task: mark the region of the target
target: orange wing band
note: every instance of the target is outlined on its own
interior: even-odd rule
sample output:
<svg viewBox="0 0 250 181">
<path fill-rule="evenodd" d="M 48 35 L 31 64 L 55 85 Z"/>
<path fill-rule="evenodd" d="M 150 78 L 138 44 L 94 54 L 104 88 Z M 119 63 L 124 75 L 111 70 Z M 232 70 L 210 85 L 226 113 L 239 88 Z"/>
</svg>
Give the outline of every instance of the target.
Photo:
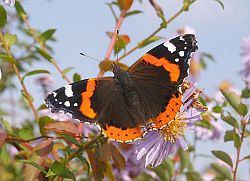
<svg viewBox="0 0 250 181">
<path fill-rule="evenodd" d="M 82 103 L 79 110 L 80 110 L 80 112 L 89 118 L 93 119 L 94 118 L 96 117 L 96 113 L 95 112 L 91 107 L 91 100 L 90 100 L 93 95 L 94 91 L 95 91 L 96 85 L 95 79 L 89 79 L 87 83 L 86 90 L 86 91 L 81 94 L 82 98 Z"/>
<path fill-rule="evenodd" d="M 102 129 L 103 134 L 104 134 L 110 139 L 114 139 L 112 140 L 123 142 L 123 143 L 130 142 L 137 140 L 138 138 L 142 138 L 143 134 L 143 133 L 139 127 L 135 128 L 128 128 L 125 130 L 112 126 L 110 126 L 106 125 L 106 127 Z"/>
<path fill-rule="evenodd" d="M 160 129 L 170 122 L 172 120 L 174 120 L 177 114 L 180 110 L 181 106 L 183 105 L 182 100 L 182 96 L 177 97 L 174 95 L 172 95 L 172 97 L 169 102 L 167 106 L 166 107 L 165 111 L 159 114 L 160 115 L 153 119 L 152 120 L 153 125 L 154 123 L 154 128 L 159 129 Z"/>
<path fill-rule="evenodd" d="M 180 74 L 180 69 L 178 65 L 170 62 L 166 59 L 165 58 L 161 58 L 159 59 L 149 54 L 145 54 L 142 58 L 142 60 L 148 63 L 156 66 L 159 67 L 161 66 L 165 68 L 164 69 L 168 71 L 170 75 L 170 80 L 173 82 L 177 82 L 179 78 Z"/>
</svg>

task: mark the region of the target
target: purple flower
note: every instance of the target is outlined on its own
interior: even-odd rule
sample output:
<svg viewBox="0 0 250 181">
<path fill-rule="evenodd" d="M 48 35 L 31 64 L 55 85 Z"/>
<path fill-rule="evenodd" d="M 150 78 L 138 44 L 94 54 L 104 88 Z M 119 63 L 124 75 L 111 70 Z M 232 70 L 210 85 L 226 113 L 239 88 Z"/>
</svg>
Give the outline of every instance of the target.
<svg viewBox="0 0 250 181">
<path fill-rule="evenodd" d="M 39 110 L 39 115 L 42 116 L 47 116 L 55 120 L 60 121 L 66 121 L 70 120 L 74 121 L 73 120 L 70 116 L 60 112 L 56 113 L 50 113 L 52 112 L 48 109 L 44 109 L 40 111 Z"/>
<path fill-rule="evenodd" d="M 240 73 L 243 77 L 243 79 L 247 87 L 250 88 L 250 35 L 247 37 L 243 38 L 241 47 L 242 51 L 241 55 L 243 59 L 243 62 L 245 66 L 243 70 L 242 69 Z"/>
<path fill-rule="evenodd" d="M 54 82 L 52 78 L 48 76 L 42 76 L 38 78 L 35 80 L 35 81 L 36 84 L 40 85 L 45 95 L 47 95 L 50 90 L 50 88 L 53 84 Z"/>
<path fill-rule="evenodd" d="M 123 155 L 126 161 L 124 169 L 120 169 L 113 165 L 113 173 L 117 181 L 118 180 L 131 181 L 138 175 L 145 170 L 144 165 L 144 160 L 137 161 L 135 151 L 136 148 L 135 145 L 131 144 L 121 144 L 113 142 L 115 143 L 113 144 L 120 148 L 121 152 Z"/>
<path fill-rule="evenodd" d="M 225 130 L 224 129 L 221 124 L 217 121 L 213 120 L 210 121 L 211 127 L 211 129 L 210 129 L 203 127 L 196 127 L 196 134 L 198 138 L 204 140 L 208 139 L 213 140 L 217 140 L 221 138 L 224 133 Z"/>
<path fill-rule="evenodd" d="M 145 160 L 145 167 L 148 165 L 155 167 L 161 164 L 161 163 L 169 154 L 174 153 L 181 147 L 185 150 L 189 149 L 188 148 L 187 144 L 184 138 L 186 129 L 194 129 L 194 122 L 201 120 L 201 113 L 206 109 L 202 106 L 198 106 L 199 104 L 197 99 L 201 90 L 197 89 L 197 84 L 195 84 L 186 90 L 183 96 L 183 102 L 185 103 L 182 107 L 180 111 L 176 116 L 174 120 L 170 121 L 163 129 L 159 130 L 154 130 L 150 131 L 145 135 L 143 139 L 137 142 L 137 149 L 136 147 L 137 155 L 137 160 Z"/>
<path fill-rule="evenodd" d="M 15 0 L 4 0 L 5 3 L 11 6 L 14 6 L 15 4 Z"/>
</svg>

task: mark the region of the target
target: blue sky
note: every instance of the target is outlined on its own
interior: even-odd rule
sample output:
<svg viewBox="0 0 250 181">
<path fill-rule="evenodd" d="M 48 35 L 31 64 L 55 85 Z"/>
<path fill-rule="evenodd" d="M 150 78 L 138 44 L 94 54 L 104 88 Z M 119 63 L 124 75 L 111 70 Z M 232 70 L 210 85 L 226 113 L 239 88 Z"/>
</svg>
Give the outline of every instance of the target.
<svg viewBox="0 0 250 181">
<path fill-rule="evenodd" d="M 95 77 L 98 73 L 98 62 L 84 58 L 78 54 L 84 52 L 91 56 L 101 59 L 104 58 L 110 39 L 106 36 L 105 31 L 113 31 L 115 23 L 109 8 L 104 4 L 108 1 L 80 0 L 69 1 L 63 0 L 57 1 L 31 0 L 29 1 L 22 1 L 22 4 L 30 16 L 30 20 L 31 26 L 44 31 L 51 28 L 57 28 L 55 35 L 57 42 L 51 44 L 55 52 L 53 55 L 61 67 L 75 67 L 73 71 L 81 74 L 83 78 Z M 191 6 L 190 11 L 184 13 L 158 34 L 164 37 L 172 37 L 177 29 L 187 25 L 195 29 L 197 34 L 200 52 L 208 52 L 214 55 L 216 63 L 208 63 L 208 69 L 202 73 L 199 82 L 199 87 L 204 88 L 206 93 L 212 95 L 217 89 L 220 82 L 224 80 L 229 80 L 238 88 L 242 88 L 243 84 L 238 73 L 243 66 L 240 55 L 240 44 L 243 37 L 250 34 L 250 26 L 249 21 L 250 13 L 249 9 L 250 5 L 250 1 L 238 0 L 225 1 L 225 10 L 222 10 L 219 4 L 212 0 L 199 0 Z M 137 44 L 137 42 L 148 36 L 152 32 L 159 26 L 160 22 L 159 18 L 157 18 L 153 9 L 146 0 L 141 4 L 136 1 L 132 8 L 141 10 L 145 13 L 136 16 L 130 17 L 124 22 L 120 30 L 120 34 L 128 34 L 132 41 L 127 48 L 129 50 Z M 181 6 L 182 1 L 170 0 L 158 0 L 161 5 L 167 18 L 171 17 Z M 32 69 L 40 68 L 44 69 L 48 69 L 52 72 L 55 82 L 54 89 L 62 86 L 67 83 L 61 79 L 60 76 L 50 64 L 44 63 L 36 64 Z M 130 65 L 148 50 L 161 42 L 160 41 L 135 52 L 122 61 Z M 40 105 L 43 100 L 42 94 L 36 93 L 41 89 L 32 87 L 34 84 L 34 79 L 30 78 L 26 82 L 33 96 L 36 96 L 36 105 Z M 231 146 L 208 144 L 205 142 L 200 144 L 200 151 L 206 151 L 218 147 L 226 150 L 231 148 Z M 200 165 L 207 164 L 206 159 L 197 160 Z M 244 175 L 244 171 L 240 168 L 240 173 Z"/>
<path fill-rule="evenodd" d="M 93 61 L 82 57 L 78 53 L 82 51 L 92 56 L 100 59 L 104 58 L 109 43 L 109 39 L 104 32 L 114 30 L 114 20 L 109 9 L 105 4 L 106 1 L 81 0 L 69 1 L 51 1 L 37 0 L 35 1 L 23 1 L 22 3 L 26 10 L 30 15 L 30 21 L 32 26 L 41 30 L 46 30 L 50 28 L 57 28 L 55 35 L 58 41 L 55 43 L 51 44 L 55 51 L 54 56 L 62 67 L 75 67 L 74 71 L 80 73 L 83 78 L 95 77 L 98 72 L 98 62 Z M 250 11 L 245 7 L 250 7 L 250 1 L 225 1 L 225 10 L 222 10 L 219 4 L 212 0 L 199 0 L 191 6 L 190 11 L 184 13 L 167 27 L 158 34 L 164 37 L 170 37 L 174 35 L 176 29 L 188 25 L 196 30 L 199 46 L 199 50 L 203 52 L 208 52 L 214 55 L 217 63 L 209 63 L 206 71 L 202 73 L 199 83 L 200 87 L 204 87 L 207 93 L 212 94 L 222 80 L 230 80 L 237 87 L 244 86 L 237 72 L 243 67 L 240 56 L 240 45 L 242 37 L 247 36 L 250 32 L 250 27 L 249 23 Z M 141 10 L 145 13 L 136 16 L 127 18 L 123 24 L 120 31 L 121 34 L 127 34 L 131 37 L 132 41 L 128 47 L 128 50 L 158 27 L 160 21 L 150 4 L 144 0 L 142 4 L 136 2 L 132 8 Z M 170 0 L 163 0 L 159 2 L 162 6 L 167 18 L 171 17 L 181 6 L 180 1 Z M 137 51 L 130 56 L 123 60 L 124 63 L 131 64 L 144 53 L 161 41 L 158 42 Z M 57 81 L 55 87 L 65 84 L 55 72 L 54 76 Z M 53 72 L 53 67 L 47 66 Z"/>
</svg>

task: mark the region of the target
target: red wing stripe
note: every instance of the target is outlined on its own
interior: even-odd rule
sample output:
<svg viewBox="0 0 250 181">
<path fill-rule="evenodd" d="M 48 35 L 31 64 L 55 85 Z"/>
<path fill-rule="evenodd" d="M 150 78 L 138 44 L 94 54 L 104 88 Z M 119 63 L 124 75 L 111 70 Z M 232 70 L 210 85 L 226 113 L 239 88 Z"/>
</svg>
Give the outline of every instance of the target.
<svg viewBox="0 0 250 181">
<path fill-rule="evenodd" d="M 173 63 L 172 63 L 166 59 L 165 58 L 161 58 L 159 59 L 155 57 L 154 56 L 149 54 L 145 54 L 142 58 L 142 61 L 144 61 L 150 64 L 154 65 L 158 67 L 162 66 L 163 68 L 169 72 L 170 76 L 170 80 L 174 82 L 177 82 L 180 76 L 180 69 L 178 65 Z"/>
</svg>

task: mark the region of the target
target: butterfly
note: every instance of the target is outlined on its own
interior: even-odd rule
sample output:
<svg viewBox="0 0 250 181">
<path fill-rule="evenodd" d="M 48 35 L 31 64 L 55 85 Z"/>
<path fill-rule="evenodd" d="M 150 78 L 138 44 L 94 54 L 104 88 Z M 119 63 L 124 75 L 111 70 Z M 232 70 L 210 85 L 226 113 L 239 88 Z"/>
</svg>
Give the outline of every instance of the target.
<svg viewBox="0 0 250 181">
<path fill-rule="evenodd" d="M 102 133 L 110 139 L 121 142 L 127 142 L 134 141 L 142 137 L 148 129 L 161 129 L 174 119 L 180 110 L 183 104 L 182 95 L 180 91 L 180 87 L 189 74 L 190 59 L 192 55 L 198 48 L 195 35 L 191 34 L 186 34 L 172 39 L 157 46 L 146 53 L 128 68 L 128 70 L 124 70 L 118 65 L 114 63 L 111 66 L 114 76 L 106 77 L 100 77 L 87 79 L 64 86 L 54 91 L 45 98 L 45 102 L 52 112 L 63 112 L 80 121 L 85 122 L 95 123 L 100 126 Z"/>
</svg>

